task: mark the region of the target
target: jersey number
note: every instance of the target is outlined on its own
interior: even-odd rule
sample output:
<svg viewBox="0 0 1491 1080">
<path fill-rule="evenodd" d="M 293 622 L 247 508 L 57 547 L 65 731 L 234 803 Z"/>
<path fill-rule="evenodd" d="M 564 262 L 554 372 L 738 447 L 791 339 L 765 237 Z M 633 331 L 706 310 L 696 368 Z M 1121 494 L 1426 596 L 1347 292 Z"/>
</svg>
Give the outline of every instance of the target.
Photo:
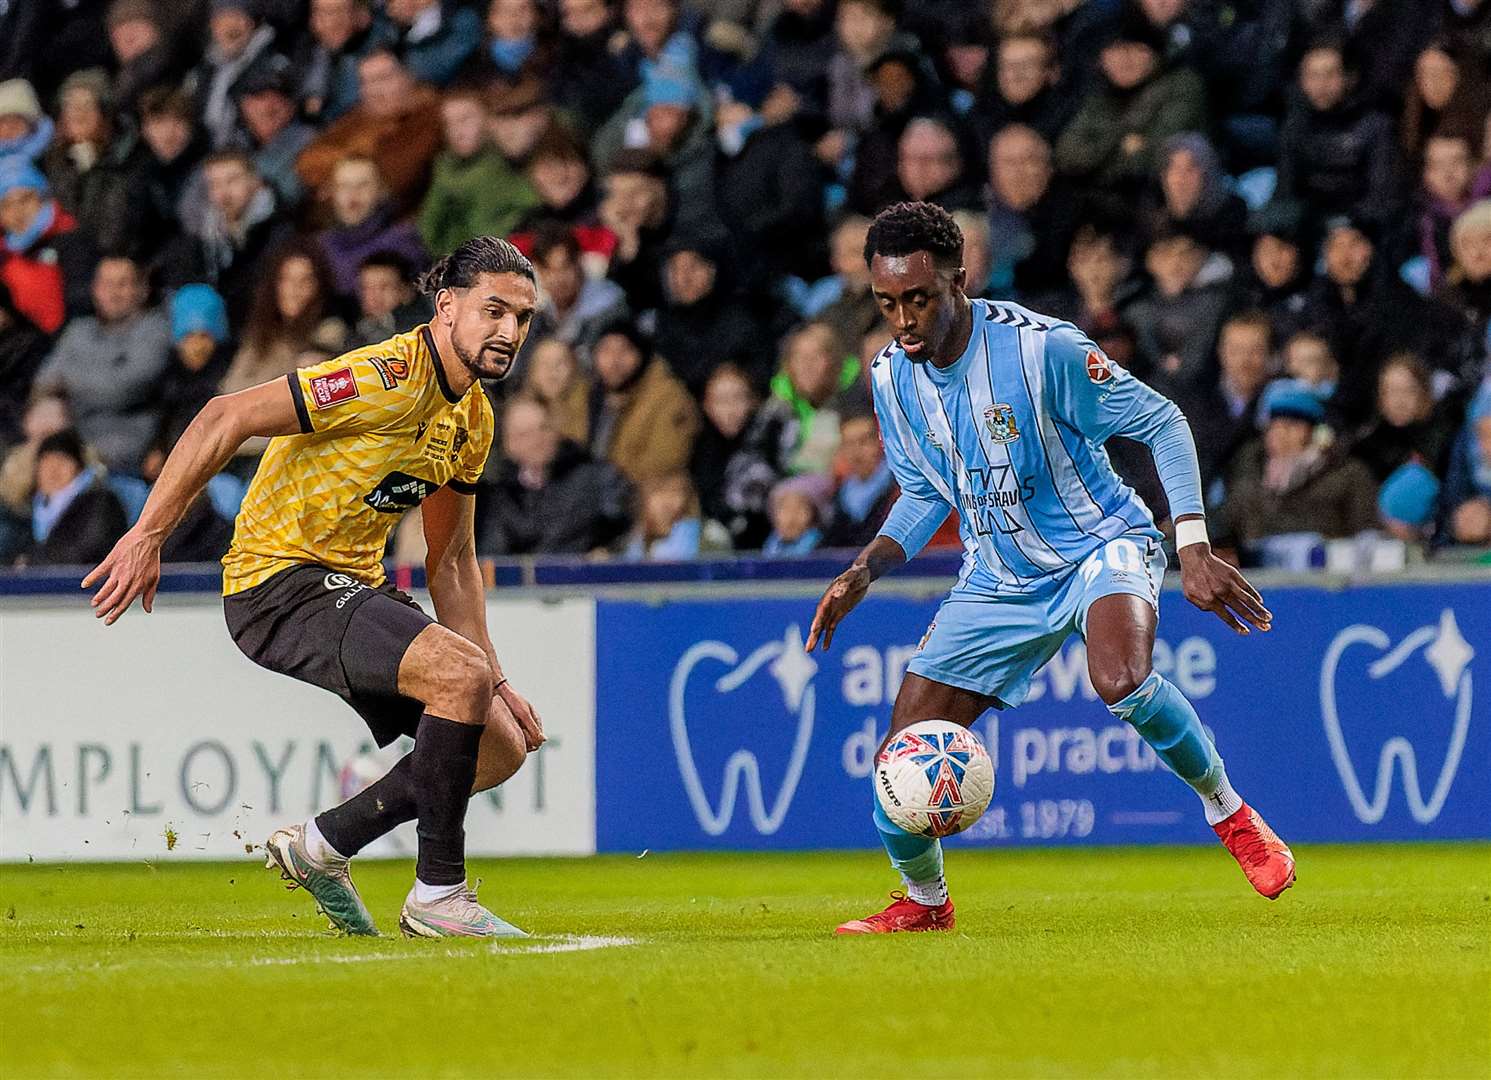
<svg viewBox="0 0 1491 1080">
<path fill-rule="evenodd" d="M 1145 571 L 1145 562 L 1136 544 L 1131 540 L 1120 538 L 1109 542 L 1103 549 L 1094 552 L 1081 566 L 1081 572 L 1085 581 L 1090 585 L 1101 573 L 1105 559 L 1109 569 L 1118 572 L 1140 573 Z"/>
</svg>

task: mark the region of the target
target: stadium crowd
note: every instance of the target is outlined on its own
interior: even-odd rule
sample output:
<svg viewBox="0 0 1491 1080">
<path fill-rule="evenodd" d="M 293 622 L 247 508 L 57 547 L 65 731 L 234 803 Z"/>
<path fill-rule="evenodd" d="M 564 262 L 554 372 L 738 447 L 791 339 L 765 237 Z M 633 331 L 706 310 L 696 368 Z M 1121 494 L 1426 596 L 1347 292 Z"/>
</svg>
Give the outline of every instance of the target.
<svg viewBox="0 0 1491 1080">
<path fill-rule="evenodd" d="M 733 550 L 785 555 L 867 542 L 895 497 L 866 389 L 869 360 L 886 344 L 861 254 L 869 217 L 900 199 L 932 200 L 953 212 L 964 231 L 969 294 L 1012 300 L 1077 323 L 1114 359 L 1176 400 L 1195 431 L 1215 535 L 1252 563 L 1318 565 L 1325 540 L 1386 537 L 1410 557 L 1491 542 L 1491 0 L 719 0 L 383 0 L 0 0 L 0 565 L 83 564 L 99 559 L 139 510 L 169 448 L 204 401 L 418 325 L 430 314 L 416 275 L 471 234 L 507 235 L 536 265 L 542 305 L 514 378 L 492 388 L 500 432 L 477 503 L 482 555 L 591 554 L 670 560 Z M 264 447 L 251 443 L 211 486 L 163 554 L 172 560 L 213 560 L 226 549 L 235 507 Z M 1109 450 L 1163 521 L 1167 509 L 1145 452 L 1119 440 Z M 419 562 L 417 530 L 404 528 L 395 557 Z"/>
</svg>

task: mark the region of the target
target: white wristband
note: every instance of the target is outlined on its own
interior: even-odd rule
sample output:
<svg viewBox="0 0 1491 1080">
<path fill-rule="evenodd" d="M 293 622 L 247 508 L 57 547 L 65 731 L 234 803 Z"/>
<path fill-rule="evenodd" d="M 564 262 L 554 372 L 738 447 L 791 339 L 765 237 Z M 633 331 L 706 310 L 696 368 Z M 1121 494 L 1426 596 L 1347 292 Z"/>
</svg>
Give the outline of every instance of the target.
<svg viewBox="0 0 1491 1080">
<path fill-rule="evenodd" d="M 1202 543 L 1209 543 L 1205 520 L 1200 518 L 1194 518 L 1177 522 L 1176 527 L 1175 543 L 1177 551 L 1193 544 Z"/>
</svg>

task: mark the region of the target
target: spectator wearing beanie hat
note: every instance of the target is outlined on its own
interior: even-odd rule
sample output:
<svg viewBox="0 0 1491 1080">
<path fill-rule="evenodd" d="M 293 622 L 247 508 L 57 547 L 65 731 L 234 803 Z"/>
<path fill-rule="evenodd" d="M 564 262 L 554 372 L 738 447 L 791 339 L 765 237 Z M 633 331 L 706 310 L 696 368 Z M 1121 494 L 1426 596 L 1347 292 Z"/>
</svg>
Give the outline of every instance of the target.
<svg viewBox="0 0 1491 1080">
<path fill-rule="evenodd" d="M 697 231 L 713 226 L 718 220 L 714 202 L 715 144 L 709 98 L 706 90 L 689 71 L 659 64 L 647 71 L 641 87 L 629 95 L 615 115 L 596 133 L 592 143 L 592 157 L 600 171 L 610 172 L 624 149 L 641 150 L 656 155 L 668 174 L 678 227 Z"/>
<path fill-rule="evenodd" d="M 38 97 L 30 82 L 17 77 L 0 83 L 0 167 L 13 157 L 33 162 L 39 160 L 53 138 L 54 122 L 43 113 Z"/>
<path fill-rule="evenodd" d="M 1388 476 L 1379 490 L 1377 503 L 1382 526 L 1387 533 L 1397 539 L 1412 543 L 1426 540 L 1434 528 L 1436 506 L 1441 488 L 1440 480 L 1427 468 L 1415 461 L 1401 466 Z"/>
<path fill-rule="evenodd" d="M 1256 544 L 1271 537 L 1297 533 L 1315 534 L 1327 539 L 1348 538 L 1377 526 L 1376 482 L 1363 463 L 1342 454 L 1336 446 L 1320 446 L 1314 436 L 1325 412 L 1319 400 L 1304 389 L 1275 393 L 1269 400 L 1266 425 L 1262 437 L 1242 449 L 1232 469 L 1222 513 L 1224 529 L 1244 544 Z"/>
<path fill-rule="evenodd" d="M 232 358 L 227 312 L 223 299 L 209 284 L 194 283 L 181 287 L 171 298 L 170 309 L 172 345 L 171 360 L 163 380 L 161 428 L 157 443 L 164 448 L 173 446 L 193 418 L 215 394 Z"/>
<path fill-rule="evenodd" d="M 97 468 L 88 466 L 83 441 L 75 430 L 66 430 L 45 437 L 37 449 L 35 469 L 35 493 L 32 506 L 32 547 L 20 559 L 21 565 L 84 565 L 103 559 L 128 526 L 124 508 Z"/>
<path fill-rule="evenodd" d="M 76 232 L 76 222 L 52 197 L 46 177 L 25 158 L 12 157 L 0 165 L 0 279 L 9 289 L 20 312 L 47 334 L 56 334 L 69 312 L 87 310 L 87 290 L 92 259 L 86 239 Z"/>
</svg>

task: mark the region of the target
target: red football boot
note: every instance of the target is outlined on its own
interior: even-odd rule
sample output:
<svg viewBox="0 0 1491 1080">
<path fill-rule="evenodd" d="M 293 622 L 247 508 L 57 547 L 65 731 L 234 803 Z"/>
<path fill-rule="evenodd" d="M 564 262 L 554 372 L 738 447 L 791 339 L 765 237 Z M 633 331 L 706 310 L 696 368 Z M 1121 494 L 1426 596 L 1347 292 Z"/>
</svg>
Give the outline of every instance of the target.
<svg viewBox="0 0 1491 1080">
<path fill-rule="evenodd" d="M 1255 810 L 1244 802 L 1238 811 L 1213 827 L 1215 832 L 1239 864 L 1248 880 L 1258 893 L 1272 901 L 1295 882 L 1295 860 L 1289 848 L 1273 831 Z"/>
<path fill-rule="evenodd" d="M 902 892 L 891 892 L 892 902 L 886 909 L 861 919 L 852 920 L 837 927 L 835 934 L 867 934 L 905 932 L 944 931 L 953 929 L 955 924 L 954 908 L 950 899 L 939 906 L 927 906 L 911 900 Z"/>
</svg>

